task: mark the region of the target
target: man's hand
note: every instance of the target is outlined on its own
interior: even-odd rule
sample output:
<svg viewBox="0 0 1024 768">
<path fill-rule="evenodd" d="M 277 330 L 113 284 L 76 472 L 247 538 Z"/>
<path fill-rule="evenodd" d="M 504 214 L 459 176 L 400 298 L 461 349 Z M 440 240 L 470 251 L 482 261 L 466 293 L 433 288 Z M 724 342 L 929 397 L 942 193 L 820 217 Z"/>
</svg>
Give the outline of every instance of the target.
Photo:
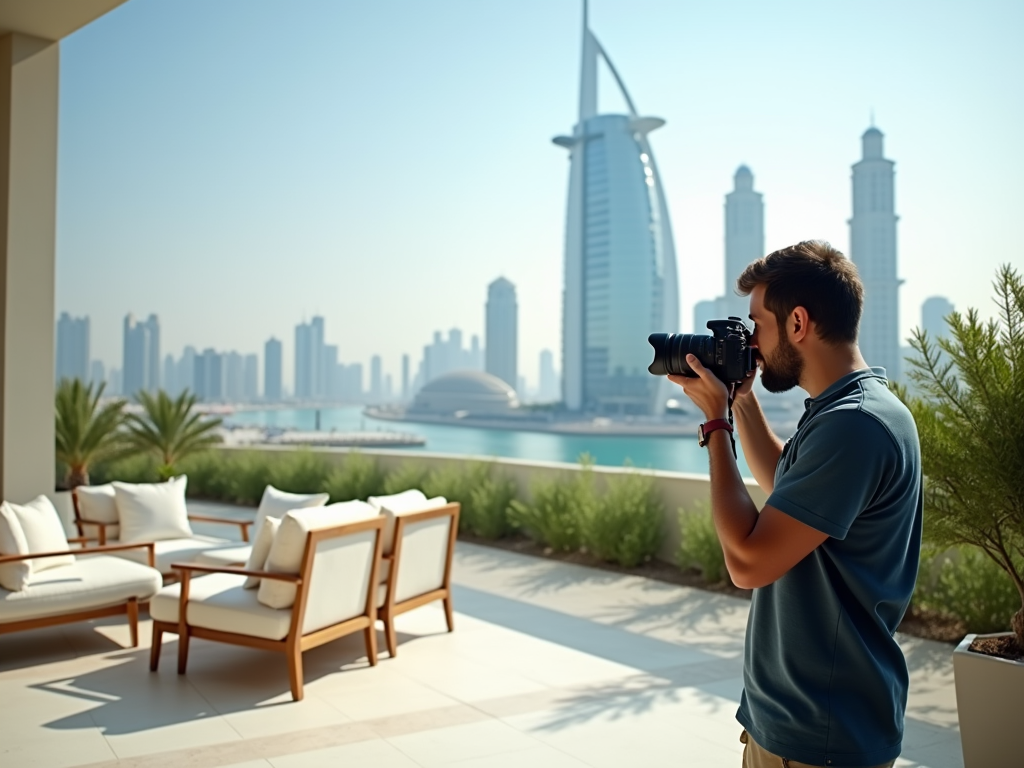
<svg viewBox="0 0 1024 768">
<path fill-rule="evenodd" d="M 697 374 L 697 378 L 674 375 L 669 375 L 669 380 L 682 387 L 683 391 L 697 406 L 704 414 L 708 421 L 721 418 L 726 418 L 729 401 L 729 391 L 725 384 L 710 371 L 704 367 L 694 355 L 687 354 L 687 363 L 693 371 Z M 746 381 L 743 386 L 748 386 Z M 749 385 L 752 386 L 752 378 Z"/>
</svg>

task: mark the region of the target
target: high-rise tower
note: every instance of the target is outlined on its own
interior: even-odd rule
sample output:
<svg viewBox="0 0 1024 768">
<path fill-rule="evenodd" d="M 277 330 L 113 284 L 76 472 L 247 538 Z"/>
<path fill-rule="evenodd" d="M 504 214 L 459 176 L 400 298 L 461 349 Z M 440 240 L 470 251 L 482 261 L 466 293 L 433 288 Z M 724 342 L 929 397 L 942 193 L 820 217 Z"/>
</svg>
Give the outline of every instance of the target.
<svg viewBox="0 0 1024 768">
<path fill-rule="evenodd" d="M 725 210 L 725 291 L 722 309 L 726 316 L 736 316 L 746 320 L 749 313 L 749 298 L 736 294 L 736 283 L 739 276 L 748 265 L 764 255 L 764 207 L 762 194 L 753 190 L 753 174 L 746 165 L 740 165 L 734 176 L 734 190 L 726 195 Z M 707 330 L 703 326 L 694 329 L 696 333 L 703 333 Z"/>
<path fill-rule="evenodd" d="M 894 380 L 900 376 L 899 327 L 899 287 L 902 282 L 897 276 L 896 227 L 898 218 L 894 212 L 894 162 L 883 157 L 883 134 L 873 126 L 862 135 L 862 159 L 852 167 L 853 216 L 850 220 L 850 256 L 858 270 L 865 289 L 865 301 L 860 325 L 859 344 L 862 354 L 869 365 L 885 367 L 889 377 Z"/>
<path fill-rule="evenodd" d="M 518 314 L 515 286 L 507 279 L 501 277 L 489 284 L 486 308 L 485 344 L 484 351 L 486 372 L 501 379 L 514 389 L 518 388 L 517 360 L 518 356 L 517 334 Z"/>
<path fill-rule="evenodd" d="M 584 2 L 579 116 L 572 135 L 553 138 L 555 144 L 569 149 L 571 159 L 565 238 L 562 361 L 564 403 L 569 410 L 629 414 L 659 412 L 667 395 L 666 382 L 647 373 L 651 355 L 646 339 L 651 332 L 679 329 L 678 289 L 674 245 L 664 192 L 647 134 L 665 124 L 661 118 L 639 116 L 620 76 L 588 26 Z M 625 100 L 630 114 L 597 114 L 597 69 L 599 56 L 605 61 Z"/>
</svg>

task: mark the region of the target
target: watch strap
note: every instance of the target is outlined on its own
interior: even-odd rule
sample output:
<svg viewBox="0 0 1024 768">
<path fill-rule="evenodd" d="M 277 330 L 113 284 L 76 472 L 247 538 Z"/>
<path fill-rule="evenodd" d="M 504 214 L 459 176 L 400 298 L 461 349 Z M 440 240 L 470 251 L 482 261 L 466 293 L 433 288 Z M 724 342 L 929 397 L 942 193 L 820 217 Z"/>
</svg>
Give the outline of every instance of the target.
<svg viewBox="0 0 1024 768">
<path fill-rule="evenodd" d="M 725 419 L 714 419 L 700 425 L 698 442 L 701 448 L 707 445 L 710 434 L 721 429 L 727 430 L 731 435 L 733 432 L 733 426 Z"/>
</svg>

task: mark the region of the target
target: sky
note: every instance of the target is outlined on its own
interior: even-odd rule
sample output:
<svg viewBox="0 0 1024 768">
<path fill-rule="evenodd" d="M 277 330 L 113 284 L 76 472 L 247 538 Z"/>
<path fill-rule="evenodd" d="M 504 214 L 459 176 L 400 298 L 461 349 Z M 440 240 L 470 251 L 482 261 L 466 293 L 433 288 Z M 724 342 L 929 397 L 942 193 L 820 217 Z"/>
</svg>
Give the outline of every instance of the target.
<svg viewBox="0 0 1024 768">
<path fill-rule="evenodd" d="M 403 352 L 417 362 L 436 329 L 483 335 L 487 283 L 502 275 L 518 287 L 520 373 L 535 385 L 540 350 L 560 356 L 562 269 L 569 154 L 549 141 L 572 130 L 578 110 L 581 0 L 374 0 L 131 0 L 62 42 L 58 174 L 57 311 L 91 317 L 92 358 L 120 367 L 124 314 L 160 316 L 163 352 L 179 356 L 184 345 L 260 353 L 271 335 L 283 340 L 286 385 L 291 381 L 295 324 L 319 313 L 343 362 L 364 362 L 377 353 L 397 380 Z M 628 86 L 638 111 L 668 121 L 651 138 L 670 209 L 679 266 L 681 317 L 678 330 L 691 331 L 693 303 L 724 292 L 724 199 L 738 165 L 748 164 L 765 199 L 766 250 L 821 237 L 847 253 L 851 164 L 860 159 L 860 136 L 875 119 L 895 168 L 902 333 L 920 324 L 921 302 L 934 294 L 993 315 L 991 282 L 1000 263 L 1024 266 L 1019 236 L 1024 201 L 1023 3 L 988 1 L 682 2 L 678 0 L 590 0 L 590 26 Z M 609 75 L 602 70 L 598 103 L 601 112 L 625 111 Z"/>
</svg>

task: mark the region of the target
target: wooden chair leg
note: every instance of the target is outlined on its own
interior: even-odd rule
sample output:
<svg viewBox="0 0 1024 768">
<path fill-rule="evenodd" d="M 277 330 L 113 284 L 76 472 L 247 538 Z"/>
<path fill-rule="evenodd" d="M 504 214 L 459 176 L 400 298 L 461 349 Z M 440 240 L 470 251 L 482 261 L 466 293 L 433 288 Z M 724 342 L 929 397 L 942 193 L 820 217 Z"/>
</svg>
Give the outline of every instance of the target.
<svg viewBox="0 0 1024 768">
<path fill-rule="evenodd" d="M 375 621 L 364 630 L 366 650 L 370 666 L 376 666 L 378 662 L 377 655 L 377 642 Z"/>
<path fill-rule="evenodd" d="M 162 647 L 162 641 L 163 631 L 158 628 L 154 621 L 150 660 L 150 671 L 157 671 Z"/>
<path fill-rule="evenodd" d="M 452 598 L 449 592 L 447 597 L 443 598 L 443 602 L 448 630 L 450 632 L 454 632 L 454 626 L 452 602 Z"/>
<path fill-rule="evenodd" d="M 131 647 L 138 647 L 138 619 L 139 615 L 137 598 L 133 597 L 127 601 L 126 610 L 129 624 L 131 643 Z"/>
<path fill-rule="evenodd" d="M 382 619 L 384 625 L 386 645 L 388 650 L 389 656 L 393 658 L 397 655 L 397 639 L 392 616 L 387 616 Z"/>
<path fill-rule="evenodd" d="M 286 653 L 288 664 L 291 691 L 294 701 L 300 701 L 304 698 L 303 677 L 303 670 L 301 649 L 298 643 L 294 643 L 289 648 Z"/>
<path fill-rule="evenodd" d="M 179 632 L 178 655 L 178 674 L 183 675 L 186 671 L 190 636 L 187 626 L 184 629 Z"/>
</svg>

